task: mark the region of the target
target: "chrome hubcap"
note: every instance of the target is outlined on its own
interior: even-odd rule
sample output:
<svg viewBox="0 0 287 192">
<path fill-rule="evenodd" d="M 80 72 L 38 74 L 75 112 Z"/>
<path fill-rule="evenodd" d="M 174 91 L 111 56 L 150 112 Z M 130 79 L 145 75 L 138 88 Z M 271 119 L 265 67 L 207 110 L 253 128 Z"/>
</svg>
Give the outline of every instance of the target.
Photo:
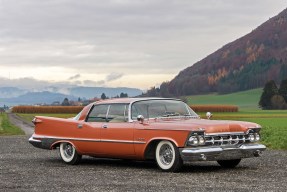
<svg viewBox="0 0 287 192">
<path fill-rule="evenodd" d="M 173 153 L 172 149 L 168 144 L 164 144 L 160 149 L 159 153 L 160 159 L 160 160 L 164 165 L 168 165 L 172 162 L 173 158 Z"/>
<path fill-rule="evenodd" d="M 64 147 L 64 153 L 67 158 L 69 158 L 73 156 L 74 150 L 72 145 L 70 144 L 65 144 Z"/>
</svg>

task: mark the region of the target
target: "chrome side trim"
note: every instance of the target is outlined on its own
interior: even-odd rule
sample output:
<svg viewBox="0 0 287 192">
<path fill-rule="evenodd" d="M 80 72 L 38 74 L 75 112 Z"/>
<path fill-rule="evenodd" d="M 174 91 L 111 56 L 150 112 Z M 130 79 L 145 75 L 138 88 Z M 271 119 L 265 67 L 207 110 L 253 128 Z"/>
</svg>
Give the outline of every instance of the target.
<svg viewBox="0 0 287 192">
<path fill-rule="evenodd" d="M 49 139 L 64 140 L 79 141 L 96 142 L 103 142 L 120 143 L 127 143 L 140 144 L 144 144 L 147 142 L 139 141 L 123 140 L 113 140 L 97 139 L 92 139 L 76 138 L 63 137 L 51 136 L 38 136 L 34 138 L 45 139 Z"/>
</svg>

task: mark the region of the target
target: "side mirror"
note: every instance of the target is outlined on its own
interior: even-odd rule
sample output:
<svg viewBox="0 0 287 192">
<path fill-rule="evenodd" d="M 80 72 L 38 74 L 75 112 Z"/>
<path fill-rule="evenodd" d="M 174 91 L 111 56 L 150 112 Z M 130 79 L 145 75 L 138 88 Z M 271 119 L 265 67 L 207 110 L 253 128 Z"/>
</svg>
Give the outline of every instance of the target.
<svg viewBox="0 0 287 192">
<path fill-rule="evenodd" d="M 214 115 L 210 112 L 207 112 L 206 115 L 207 119 L 212 119 L 210 118 Z"/>
<path fill-rule="evenodd" d="M 144 121 L 144 116 L 143 115 L 139 115 L 138 114 L 137 119 L 142 125 Z"/>
</svg>

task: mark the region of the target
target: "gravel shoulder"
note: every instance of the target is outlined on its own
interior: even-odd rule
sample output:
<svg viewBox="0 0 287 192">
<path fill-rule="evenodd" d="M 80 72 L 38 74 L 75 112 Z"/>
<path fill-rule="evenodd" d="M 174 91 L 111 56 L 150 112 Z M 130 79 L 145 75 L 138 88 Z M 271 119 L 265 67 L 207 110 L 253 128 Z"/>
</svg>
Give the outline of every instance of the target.
<svg viewBox="0 0 287 192">
<path fill-rule="evenodd" d="M 84 157 L 80 165 L 72 166 L 62 163 L 57 150 L 53 151 L 39 149 L 34 147 L 28 143 L 28 136 L 13 136 L 9 137 L 0 137 L 0 191 L 256 191 L 286 191 L 287 185 L 287 151 L 282 151 L 268 150 L 259 158 L 244 159 L 236 169 L 223 169 L 214 162 L 198 162 L 185 165 L 181 173 L 167 173 L 161 172 L 153 162 L 148 162 L 130 161 L 111 159 L 100 159 L 88 157 Z"/>
</svg>

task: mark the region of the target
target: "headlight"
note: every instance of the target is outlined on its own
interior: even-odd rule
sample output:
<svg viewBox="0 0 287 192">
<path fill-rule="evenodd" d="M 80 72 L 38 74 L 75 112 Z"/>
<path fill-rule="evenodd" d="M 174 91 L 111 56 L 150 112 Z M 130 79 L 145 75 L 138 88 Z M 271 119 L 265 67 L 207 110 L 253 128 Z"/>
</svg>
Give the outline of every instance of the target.
<svg viewBox="0 0 287 192">
<path fill-rule="evenodd" d="M 205 139 L 203 135 L 194 135 L 190 136 L 187 142 L 187 145 L 192 146 L 205 145 Z"/>
<path fill-rule="evenodd" d="M 259 133 L 255 133 L 255 141 L 259 141 L 260 140 L 260 136 Z"/>
<path fill-rule="evenodd" d="M 203 136 L 198 136 L 198 139 L 199 145 L 204 145 L 205 144 L 205 140 Z"/>
<path fill-rule="evenodd" d="M 199 142 L 198 138 L 195 136 L 191 136 L 188 140 L 188 144 L 191 145 L 197 146 Z"/>
<path fill-rule="evenodd" d="M 249 138 L 251 142 L 255 142 L 255 135 L 254 134 L 250 134 L 249 137 Z"/>
</svg>

